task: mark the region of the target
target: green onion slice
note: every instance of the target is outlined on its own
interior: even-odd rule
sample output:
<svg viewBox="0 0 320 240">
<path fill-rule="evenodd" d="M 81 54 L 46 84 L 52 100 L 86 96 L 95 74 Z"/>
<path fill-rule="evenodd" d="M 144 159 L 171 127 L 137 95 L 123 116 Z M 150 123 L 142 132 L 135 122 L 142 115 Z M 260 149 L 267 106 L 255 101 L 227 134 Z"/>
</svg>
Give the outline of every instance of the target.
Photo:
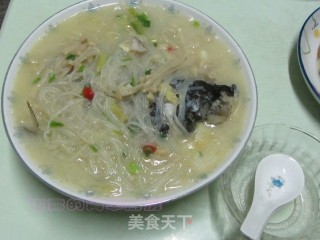
<svg viewBox="0 0 320 240">
<path fill-rule="evenodd" d="M 97 145 L 93 144 L 92 145 L 91 143 L 90 148 L 93 152 L 98 152 L 98 148 Z"/>
<path fill-rule="evenodd" d="M 48 79 L 49 83 L 50 83 L 56 80 L 56 75 L 54 73 L 50 73 L 49 76 L 49 81 Z"/>
<path fill-rule="evenodd" d="M 127 168 L 129 173 L 133 175 L 135 175 L 139 173 L 140 169 L 138 163 L 134 162 L 130 162 L 132 163 L 129 163 Z"/>
<path fill-rule="evenodd" d="M 68 55 L 67 53 L 66 60 L 70 60 L 74 61 L 76 59 L 77 55 L 73 53 L 69 53 Z"/>
<path fill-rule="evenodd" d="M 80 64 L 78 71 L 78 72 L 82 73 L 84 71 L 85 67 L 85 65 L 84 64 Z"/>
<path fill-rule="evenodd" d="M 150 75 L 152 70 L 151 69 L 150 67 L 149 70 L 148 68 L 145 72 L 145 75 Z"/>
<path fill-rule="evenodd" d="M 52 120 L 52 122 L 51 120 L 49 124 L 50 126 L 51 127 L 62 127 L 65 125 L 61 122 L 60 122 Z"/>
<path fill-rule="evenodd" d="M 34 84 L 38 83 L 39 81 L 40 83 L 41 78 L 42 77 L 38 76 L 31 82 Z"/>
</svg>

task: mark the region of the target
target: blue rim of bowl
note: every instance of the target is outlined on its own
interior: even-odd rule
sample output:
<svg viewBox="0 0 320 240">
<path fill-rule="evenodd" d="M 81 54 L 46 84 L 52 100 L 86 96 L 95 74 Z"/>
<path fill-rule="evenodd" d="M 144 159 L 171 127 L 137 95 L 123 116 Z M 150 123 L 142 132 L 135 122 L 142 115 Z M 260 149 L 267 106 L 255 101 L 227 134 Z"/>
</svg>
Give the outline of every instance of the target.
<svg viewBox="0 0 320 240">
<path fill-rule="evenodd" d="M 43 176 L 39 174 L 30 166 L 26 162 L 16 147 L 9 130 L 6 121 L 4 102 L 5 102 L 4 95 L 6 83 L 12 66 L 18 54 L 28 40 L 36 31 L 50 20 L 62 13 L 78 5 L 87 4 L 95 2 L 91 0 L 86 0 L 84 1 L 75 3 L 56 12 L 46 19 L 41 22 L 38 26 L 34 28 L 22 42 L 13 56 L 5 75 L 1 94 L 1 108 L 2 118 L 6 134 L 13 149 L 27 168 L 33 175 L 47 186 L 63 195 L 82 202 L 89 204 L 113 208 L 138 207 L 144 207 L 160 205 L 177 200 L 190 195 L 198 191 L 206 186 L 223 174 L 223 173 L 238 156 L 247 143 L 252 132 L 256 121 L 258 104 L 257 89 L 254 73 L 246 55 L 238 43 L 227 30 L 211 17 L 199 10 L 185 3 L 175 0 L 163 0 L 166 3 L 179 6 L 187 10 L 196 12 L 201 15 L 220 31 L 225 38 L 229 38 L 231 40 L 227 40 L 228 44 L 232 44 L 237 53 L 243 57 L 244 64 L 248 70 L 249 76 L 251 79 L 253 99 L 256 99 L 252 103 L 252 113 L 248 119 L 248 124 L 247 126 L 249 130 L 244 132 L 243 135 L 244 140 L 238 145 L 237 150 L 232 153 L 228 161 L 225 161 L 215 169 L 217 173 L 200 182 L 195 183 L 182 190 L 181 192 L 176 192 L 165 196 L 155 197 L 154 201 L 146 200 L 132 200 L 124 202 L 121 199 L 118 203 L 115 199 L 109 199 L 112 201 L 106 201 L 99 198 L 94 198 L 78 195 L 76 191 L 65 188 L 62 184 L 56 183 L 51 179 Z M 135 4 L 140 0 L 131 0 L 131 4 Z M 120 3 L 118 0 L 114 0 L 113 2 Z M 107 3 L 102 6 L 107 6 Z"/>
<path fill-rule="evenodd" d="M 316 89 L 316 88 L 311 81 L 306 70 L 302 59 L 301 46 L 302 35 L 305 30 L 305 26 L 316 12 L 320 11 L 320 7 L 318 8 L 310 14 L 303 24 L 300 31 L 298 39 L 297 49 L 298 55 L 298 60 L 300 68 L 306 83 L 313 95 L 318 101 L 320 104 L 320 89 Z"/>
</svg>

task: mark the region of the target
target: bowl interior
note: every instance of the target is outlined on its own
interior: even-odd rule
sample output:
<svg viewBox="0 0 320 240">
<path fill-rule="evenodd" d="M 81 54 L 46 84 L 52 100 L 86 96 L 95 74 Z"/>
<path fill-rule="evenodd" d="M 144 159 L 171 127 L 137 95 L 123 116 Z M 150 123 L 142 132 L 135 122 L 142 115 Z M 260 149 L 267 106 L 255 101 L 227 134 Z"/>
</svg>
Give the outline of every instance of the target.
<svg viewBox="0 0 320 240">
<path fill-rule="evenodd" d="M 239 142 L 226 160 L 210 174 L 207 178 L 200 181 L 185 189 L 169 195 L 147 199 L 134 199 L 126 200 L 97 198 L 93 196 L 84 196 L 74 191 L 69 190 L 42 172 L 34 163 L 23 145 L 20 141 L 15 131 L 14 120 L 11 113 L 11 108 L 14 97 L 12 93 L 17 72 L 21 63 L 24 59 L 33 43 L 48 31 L 54 26 L 69 17 L 74 15 L 79 12 L 91 10 L 106 5 L 118 5 L 119 1 L 113 0 L 98 0 L 96 1 L 84 1 L 69 7 L 59 12 L 45 21 L 28 36 L 16 53 L 7 72 L 2 93 L 2 110 L 4 123 L 8 137 L 12 145 L 27 167 L 41 180 L 56 190 L 70 197 L 94 204 L 98 204 L 110 206 L 141 206 L 161 203 L 180 198 L 193 192 L 209 183 L 218 177 L 236 158 L 246 143 L 249 137 L 255 121 L 257 108 L 257 100 L 255 80 L 249 64 L 242 50 L 232 37 L 221 26 L 208 16 L 184 4 L 174 1 L 164 0 L 160 1 L 156 0 L 150 0 L 142 3 L 153 6 L 160 6 L 169 11 L 183 13 L 184 15 L 198 19 L 200 23 L 206 27 L 207 31 L 214 33 L 218 37 L 223 40 L 239 61 L 239 64 L 242 69 L 248 84 L 248 92 L 249 96 L 248 105 L 248 118 L 246 122 L 245 130 L 240 138 Z M 140 1 L 120 1 L 121 3 L 132 5 L 142 4 Z"/>
</svg>

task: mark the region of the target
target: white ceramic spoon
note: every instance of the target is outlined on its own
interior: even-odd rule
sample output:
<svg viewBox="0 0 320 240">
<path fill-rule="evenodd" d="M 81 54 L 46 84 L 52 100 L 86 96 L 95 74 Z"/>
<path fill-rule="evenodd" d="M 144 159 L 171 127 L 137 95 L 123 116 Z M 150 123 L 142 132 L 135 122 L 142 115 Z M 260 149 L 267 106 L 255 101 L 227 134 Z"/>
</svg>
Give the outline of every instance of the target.
<svg viewBox="0 0 320 240">
<path fill-rule="evenodd" d="M 266 224 L 268 219 L 275 210 L 299 196 L 303 189 L 305 181 L 303 171 L 301 167 L 296 160 L 289 156 L 284 154 L 273 154 L 264 158 L 259 164 L 256 171 L 255 178 L 254 195 L 251 207 L 241 227 L 241 232 L 250 238 L 255 240 L 260 239 L 260 236 Z"/>
</svg>

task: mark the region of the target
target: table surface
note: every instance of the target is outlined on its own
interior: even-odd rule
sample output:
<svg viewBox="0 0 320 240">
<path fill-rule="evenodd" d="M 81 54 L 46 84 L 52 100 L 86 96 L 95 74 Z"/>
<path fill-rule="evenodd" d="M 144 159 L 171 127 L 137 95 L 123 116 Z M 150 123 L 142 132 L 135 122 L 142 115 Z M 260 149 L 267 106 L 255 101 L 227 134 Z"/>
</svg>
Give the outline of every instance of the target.
<svg viewBox="0 0 320 240">
<path fill-rule="evenodd" d="M 2 22 L 4 18 L 7 8 L 9 4 L 10 0 L 0 0 L 0 27 L 1 29 Z"/>
<path fill-rule="evenodd" d="M 75 211 L 74 202 L 50 189 L 34 177 L 23 165 L 9 143 L 2 125 L 0 131 L 1 154 L 0 159 L 1 192 L 0 205 L 0 239 L 83 239 L 168 239 L 176 240 L 199 239 L 244 239 L 238 230 L 239 226 L 230 218 L 218 189 L 220 185 L 217 181 L 190 196 L 163 206 L 159 209 L 139 211 L 113 211 L 102 209 L 88 209 Z M 213 18 L 225 28 L 237 41 L 247 56 L 255 75 L 258 91 L 258 111 L 256 125 L 279 123 L 296 126 L 320 138 L 320 106 L 310 93 L 300 72 L 297 60 L 297 40 L 300 29 L 306 19 L 319 5 L 319 1 L 305 0 L 244 0 L 240 1 L 226 0 L 180 0 L 200 10 Z M 34 28 L 57 11 L 79 1 L 80 0 L 27 0 L 11 0 L 0 34 L 0 80 L 2 84 L 11 59 L 23 41 Z M 157 217 L 161 230 L 149 229 L 152 217 Z M 140 229 L 133 225 L 133 221 L 139 218 L 143 221 Z M 170 226 L 166 226 L 166 218 L 172 221 Z"/>
</svg>

